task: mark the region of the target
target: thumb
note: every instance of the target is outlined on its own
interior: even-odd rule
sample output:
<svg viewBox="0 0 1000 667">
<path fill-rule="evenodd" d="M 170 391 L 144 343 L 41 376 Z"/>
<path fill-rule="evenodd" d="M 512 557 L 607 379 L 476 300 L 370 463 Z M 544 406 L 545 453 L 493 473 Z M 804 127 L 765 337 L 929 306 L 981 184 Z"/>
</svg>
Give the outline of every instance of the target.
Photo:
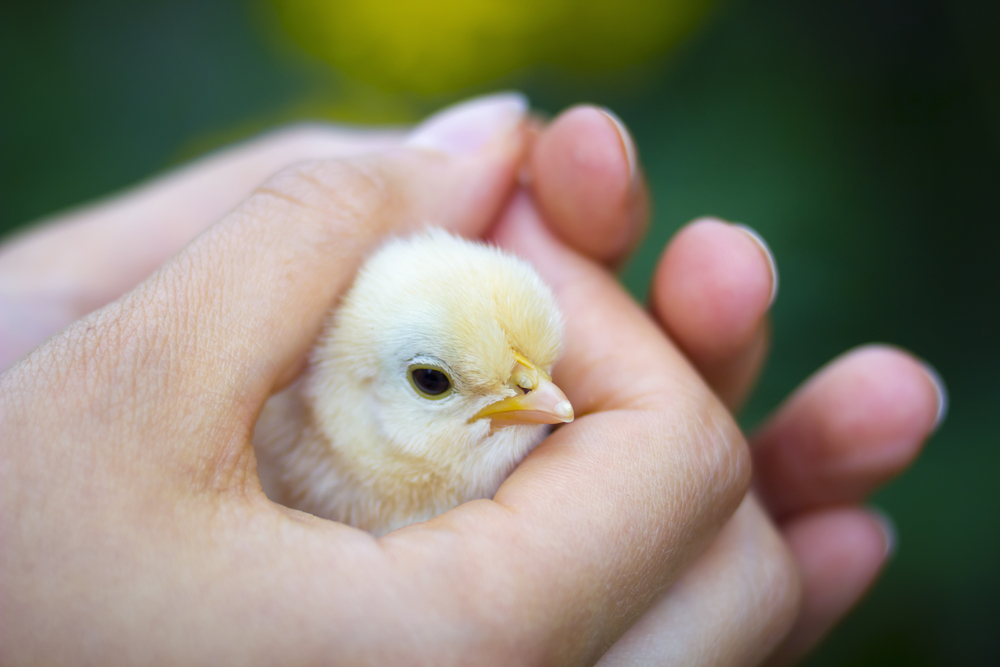
<svg viewBox="0 0 1000 667">
<path fill-rule="evenodd" d="M 192 454 L 217 461 L 230 459 L 213 441 L 227 440 L 241 452 L 245 448 L 257 413 L 271 392 L 299 369 L 332 303 L 347 288 L 362 260 L 384 237 L 432 224 L 468 235 L 481 234 L 494 218 L 513 185 L 524 147 L 522 124 L 527 105 L 519 95 L 500 95 L 472 101 L 444 112 L 417 129 L 405 146 L 365 156 L 305 163 L 279 172 L 228 216 L 215 224 L 131 293 L 68 330 L 95 347 L 82 357 L 102 356 L 129 383 L 142 388 L 142 411 L 155 424 L 186 422 L 185 447 L 206 448 Z"/>
</svg>

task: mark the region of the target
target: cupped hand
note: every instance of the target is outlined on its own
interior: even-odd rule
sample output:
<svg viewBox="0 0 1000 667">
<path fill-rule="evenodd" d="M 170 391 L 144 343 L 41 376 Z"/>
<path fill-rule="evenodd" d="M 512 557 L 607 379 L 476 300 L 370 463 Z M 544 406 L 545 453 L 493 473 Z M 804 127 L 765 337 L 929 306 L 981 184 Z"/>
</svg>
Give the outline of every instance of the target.
<svg viewBox="0 0 1000 667">
<path fill-rule="evenodd" d="M 9 244 L 0 254 L 0 294 L 4 299 L 4 310 L 8 318 L 5 322 L 27 322 L 39 309 L 16 311 L 17 304 L 46 304 L 41 311 L 47 318 L 33 320 L 34 324 L 22 341 L 22 345 L 29 347 L 56 328 L 84 314 L 94 307 L 111 300 L 134 286 L 137 280 L 161 263 L 193 235 L 205 227 L 220 213 L 231 207 L 266 174 L 287 163 L 304 158 L 363 152 L 377 147 L 398 143 L 398 137 L 390 135 L 345 134 L 316 128 L 306 128 L 274 136 L 249 147 L 211 158 L 184 173 L 143 189 L 125 198 L 76 214 L 68 223 L 56 224 Z M 608 658 L 626 656 L 645 655 L 662 659 L 681 655 L 691 663 L 702 664 L 753 664 L 755 656 L 763 655 L 783 633 L 790 616 L 788 610 L 794 600 L 794 586 L 790 583 L 788 573 L 790 564 L 784 556 L 784 548 L 769 530 L 766 518 L 750 503 L 746 503 L 705 555 L 669 591 L 660 598 L 639 624 L 617 645 Z M 645 197 L 630 141 L 623 127 L 613 119 L 593 109 L 572 110 L 542 134 L 532 154 L 535 175 L 532 186 L 536 199 L 542 206 L 552 227 L 564 242 L 600 260 L 612 263 L 618 260 L 636 240 L 644 219 Z M 511 147 L 521 139 L 513 133 L 504 141 L 492 143 L 492 147 L 485 149 L 491 160 L 489 167 L 471 175 L 467 167 L 457 168 L 470 180 L 464 181 L 456 176 L 454 185 L 471 184 L 472 187 L 452 190 L 437 182 L 426 187 L 422 200 L 430 212 L 434 210 L 434 196 L 450 198 L 451 216 L 445 215 L 444 220 L 454 222 L 467 233 L 473 233 L 487 224 L 482 212 L 502 199 L 506 181 L 511 175 L 511 155 L 504 154 L 505 150 L 518 151 Z M 739 344 L 718 347 L 728 359 L 712 360 L 710 347 L 708 357 L 684 342 L 701 339 L 701 335 L 692 336 L 675 330 L 676 321 L 697 320 L 697 314 L 682 304 L 670 304 L 664 309 L 653 308 L 662 324 L 666 322 L 665 313 L 672 313 L 675 321 L 674 328 L 665 324 L 666 329 L 678 339 L 698 366 L 721 392 L 725 394 L 724 381 L 739 380 L 738 374 L 717 371 L 713 379 L 712 367 L 720 367 L 724 370 L 727 364 L 746 369 L 747 362 L 732 364 L 732 359 L 741 356 L 730 348 L 742 349 Z M 497 233 L 516 246 L 526 238 L 539 238 L 537 229 L 532 229 L 534 209 L 521 198 L 509 208 Z M 423 137 L 417 137 L 416 143 L 430 143 L 453 153 L 468 148 L 468 126 L 463 131 L 461 123 L 448 130 L 446 119 L 440 118 L 424 128 Z M 294 203 L 281 198 L 288 193 L 288 186 L 300 178 L 316 178 L 308 173 L 300 173 L 296 176 L 283 175 L 284 181 L 278 180 L 279 186 L 258 194 L 250 203 L 261 207 L 261 200 L 270 200 L 271 204 L 264 207 L 263 223 L 282 217 L 271 207 L 278 201 L 284 201 L 295 211 L 297 206 L 313 212 L 317 203 L 304 199 Z M 600 626 L 602 630 L 566 654 L 592 657 L 632 620 L 612 622 L 605 618 L 592 621 L 589 627 Z M 357 261 L 357 256 L 350 256 L 351 251 L 362 252 L 365 244 L 375 242 L 368 234 L 350 235 L 330 251 L 341 263 L 337 268 L 342 281 L 342 273 L 350 274 L 352 261 Z M 551 239 L 543 243 L 532 244 L 533 252 L 547 248 L 549 270 L 568 268 L 571 273 L 573 263 L 583 261 L 569 253 L 551 251 L 560 247 L 559 243 Z M 805 409 L 785 410 L 793 415 L 799 415 L 799 433 L 822 420 L 824 413 L 822 402 L 815 401 L 811 411 Z M 52 346 L 68 345 L 73 334 L 91 336 L 93 330 L 81 332 L 78 325 L 49 343 L 47 355 L 42 355 L 42 364 L 52 364 Z M 177 276 L 199 266 L 192 263 L 191 251 L 213 237 L 211 232 L 174 259 L 173 265 L 184 261 L 183 270 L 175 270 Z M 656 591 L 655 581 L 646 581 L 651 585 L 630 605 L 624 605 L 625 617 L 632 618 L 649 600 L 650 591 Z M 699 281 L 711 283 L 719 276 L 726 276 L 728 267 L 714 266 L 709 262 L 696 276 L 695 285 Z M 843 601 L 845 597 L 840 590 L 840 608 L 831 610 L 820 605 L 819 626 L 831 622 L 851 600 Z M 200 251 L 202 261 L 209 261 L 221 250 L 228 250 L 229 254 L 241 252 L 217 239 L 209 245 L 213 252 Z M 50 458 L 42 457 L 41 468 L 35 470 L 40 480 L 47 481 L 49 477 L 57 477 L 58 465 L 48 468 Z M 381 179 L 374 177 L 368 185 L 380 186 L 381 197 L 391 202 L 401 196 L 397 191 L 389 189 Z M 256 208 L 245 208 L 217 227 L 233 226 L 232 218 L 260 218 Z M 828 600 L 830 596 L 811 595 L 809 571 L 806 567 L 806 612 L 802 618 L 808 618 L 811 598 Z M 254 243 L 248 243 L 243 247 L 244 254 L 260 249 L 261 238 L 255 232 L 250 235 Z M 737 318 L 750 323 L 762 316 L 766 306 L 758 313 L 749 315 L 737 308 Z M 748 603 L 764 604 L 764 612 L 754 614 L 751 620 L 745 612 Z M 584 206 L 575 208 L 560 203 L 560 193 L 575 197 L 572 201 L 582 202 Z M 241 341 L 253 351 L 260 352 L 262 341 L 247 342 L 243 337 L 232 337 L 235 342 Z M 221 575 L 216 587 L 224 588 L 223 584 L 240 578 L 240 572 L 229 572 L 230 577 Z M 287 233 L 288 237 L 315 232 L 313 224 Z M 705 590 L 705 582 L 728 581 L 728 588 L 723 592 L 717 584 L 712 590 Z M 689 554 L 682 554 L 670 564 L 675 570 L 666 576 L 666 582 L 676 575 L 676 567 Z M 140 578 L 131 580 L 134 585 L 155 589 L 155 578 L 149 582 Z M 464 204 L 478 211 L 463 220 L 458 212 Z M 401 223 L 405 226 L 414 220 L 399 220 L 395 214 L 385 215 L 392 219 L 387 229 Z M 712 332 L 717 323 L 709 320 L 707 324 L 699 324 L 702 334 Z M 720 593 L 730 603 L 726 613 L 719 613 Z M 318 197 L 323 187 L 314 183 L 304 190 Z M 453 177 L 449 167 L 440 172 L 428 171 L 430 175 L 444 175 L 447 181 Z M 223 520 L 223 525 L 230 529 L 240 523 L 231 516 Z M 223 344 L 228 338 L 219 331 L 211 341 L 215 344 Z M 216 466 L 217 461 L 208 456 L 208 468 L 226 470 L 226 465 Z M 795 534 L 786 530 L 794 549 L 802 533 Z M 701 619 L 698 610 L 715 610 L 711 618 Z M 252 475 L 244 472 L 238 477 L 253 487 Z M 120 245 L 127 240 L 131 251 L 123 258 Z M 388 207 L 397 213 L 416 202 L 406 198 L 400 210 Z M 149 297 L 149 281 L 136 292 Z M 107 313 L 99 314 L 87 319 L 106 322 Z M 814 635 L 817 623 L 814 617 L 806 626 Z M 194 319 L 186 322 L 188 326 L 203 327 L 204 323 Z M 38 363 L 42 349 L 25 361 Z M 806 465 L 791 474 L 808 474 L 810 468 Z M 258 514 L 258 506 L 253 515 L 255 525 L 264 521 Z M 174 544 L 168 552 L 179 558 L 178 545 Z M 282 275 L 283 280 L 277 283 L 279 287 L 287 287 L 288 275 Z M 717 642 L 719 630 L 724 633 L 728 641 Z M 820 535 L 829 535 L 831 530 L 820 525 Z M 803 563 L 802 554 L 810 550 L 799 548 L 795 551 Z M 238 466 L 246 462 L 231 451 L 228 456 L 236 456 Z M 331 206 L 329 198 L 324 195 L 320 204 Z M 280 250 L 283 239 L 274 239 L 274 246 Z M 584 263 L 589 272 L 599 272 L 594 266 Z M 753 266 L 753 256 L 743 252 L 744 259 L 750 258 L 749 265 Z M 23 380 L 24 362 L 16 374 Z M 160 285 L 163 289 L 162 273 L 170 273 L 169 265 L 160 275 Z M 507 597 L 511 601 L 524 603 L 527 599 Z M 328 189 L 339 181 L 334 179 L 324 185 Z M 681 636 L 676 628 L 686 628 L 688 634 Z M 127 463 L 124 456 L 122 461 L 112 460 L 120 467 Z M 176 349 L 164 346 L 162 350 L 176 354 Z M 830 450 L 832 460 L 837 458 L 836 447 Z M 100 551 L 100 539 L 90 545 Z M 617 547 L 627 550 L 630 544 L 626 541 Z M 10 346 L 5 346 L 3 352 L 13 356 Z M 546 626 L 538 630 L 543 636 L 550 628 Z M 422 209 L 411 207 L 410 213 L 418 214 Z M 187 548 L 191 555 L 198 553 L 198 548 Z M 122 631 L 122 642 L 132 635 Z M 672 628 L 672 633 L 656 632 L 665 628 Z M 679 257 L 690 257 L 692 253 L 686 250 Z M 521 232 L 510 232 L 519 225 L 523 228 Z M 169 640 L 169 626 L 162 634 Z M 411 182 L 420 190 L 422 181 Z M 108 486 L 115 487 L 114 480 L 106 480 Z M 244 318 L 237 313 L 233 317 L 242 322 Z M 320 301 L 332 292 L 326 292 L 319 296 Z M 39 451 L 52 450 L 51 443 L 48 448 L 42 446 Z M 603 306 L 595 305 L 593 312 L 600 311 Z M 233 285 L 220 280 L 218 286 Z M 334 293 L 339 287 L 339 282 L 331 287 Z M 161 609 L 166 616 L 170 616 L 169 609 Z M 189 286 L 200 282 L 196 281 L 182 283 Z M 801 629 L 797 629 L 793 636 L 802 635 Z M 198 468 L 187 465 L 189 473 Z M 586 151 L 578 150 L 581 143 L 585 145 Z M 580 313 L 589 312 L 581 304 Z M 157 597 L 147 591 L 147 599 Z M 670 623 L 664 622 L 672 613 L 673 617 Z M 121 321 L 120 313 L 111 319 Z M 449 160 L 466 158 L 453 155 Z M 877 415 L 873 415 L 874 422 L 882 419 Z M 550 642 L 555 635 L 549 634 L 546 638 Z M 202 286 L 213 281 L 201 280 Z M 89 551 L 85 549 L 80 552 L 84 557 Z M 512 637 L 501 632 L 498 637 Z M 477 123 L 483 123 L 482 112 Z M 432 128 L 436 125 L 438 129 L 436 136 Z M 220 238 L 224 240 L 229 237 L 223 233 Z M 150 349 L 154 352 L 158 349 L 154 344 Z M 117 397 L 127 404 L 126 397 Z M 225 373 L 235 373 L 231 367 Z M 201 467 L 206 468 L 204 456 Z M 726 312 L 726 308 L 717 308 L 721 312 Z M 127 548 L 120 548 L 122 552 L 129 552 Z M 267 576 L 276 576 L 276 570 Z M 164 285 L 169 289 L 171 280 Z M 649 642 L 650 637 L 660 640 Z M 686 654 L 677 652 L 683 650 L 688 649 Z M 679 247 L 676 241 L 671 248 Z M 600 351 L 600 347 L 595 347 L 595 353 Z M 284 657 L 294 656 L 294 651 Z M 228 263 L 233 257 L 225 257 Z M 217 268 L 225 270 L 225 264 Z M 643 573 L 640 567 L 635 573 Z M 726 656 L 733 659 L 724 662 Z M 271 285 L 276 292 L 282 291 Z M 118 537 L 119 542 L 128 541 Z M 278 383 L 285 379 L 279 376 Z M 810 545 L 812 540 L 803 540 Z M 288 271 L 295 276 L 298 272 Z M 803 561 L 808 565 L 808 557 Z M 379 175 L 377 168 L 373 173 Z M 407 181 L 408 175 L 401 179 Z M 95 494 L 101 496 L 99 489 Z"/>
<path fill-rule="evenodd" d="M 276 506 L 263 496 L 255 472 L 250 436 L 256 416 L 269 395 L 296 375 L 329 307 L 350 281 L 361 260 L 385 237 L 433 222 L 471 236 L 481 235 L 498 216 L 515 182 L 525 144 L 520 104 L 479 103 L 438 119 L 409 139 L 409 145 L 358 157 L 303 163 L 279 173 L 128 293 L 66 326 L 0 375 L 2 569 L 3 659 L 13 663 L 174 663 L 513 664 L 594 662 L 712 538 L 739 505 L 749 482 L 749 453 L 729 414 L 678 352 L 604 270 L 556 242 L 539 248 L 551 254 L 547 268 L 570 317 L 563 383 L 584 416 L 549 439 L 507 481 L 494 500 L 477 501 L 377 540 L 362 531 Z M 611 317 L 616 327 L 594 326 Z"/>
</svg>

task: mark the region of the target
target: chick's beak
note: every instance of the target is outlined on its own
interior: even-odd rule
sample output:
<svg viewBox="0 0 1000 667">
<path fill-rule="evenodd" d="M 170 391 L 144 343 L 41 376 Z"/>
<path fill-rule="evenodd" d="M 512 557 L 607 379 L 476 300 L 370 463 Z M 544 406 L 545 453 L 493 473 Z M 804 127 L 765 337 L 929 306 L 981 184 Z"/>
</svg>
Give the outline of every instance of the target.
<svg viewBox="0 0 1000 667">
<path fill-rule="evenodd" d="M 545 377 L 535 377 L 531 383 L 533 387 L 522 394 L 510 397 L 488 405 L 476 414 L 472 420 L 490 418 L 494 428 L 522 424 L 554 424 L 571 422 L 574 418 L 573 408 L 566 396 L 551 380 Z"/>
</svg>

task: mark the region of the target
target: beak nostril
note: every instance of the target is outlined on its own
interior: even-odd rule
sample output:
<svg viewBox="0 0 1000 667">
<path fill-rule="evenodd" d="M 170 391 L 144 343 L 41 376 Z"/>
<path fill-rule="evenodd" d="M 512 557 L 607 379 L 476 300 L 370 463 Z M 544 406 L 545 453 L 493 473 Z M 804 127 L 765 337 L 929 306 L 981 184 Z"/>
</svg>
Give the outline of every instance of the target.
<svg viewBox="0 0 1000 667">
<path fill-rule="evenodd" d="M 535 388 L 536 384 L 535 382 L 527 373 L 519 372 L 513 378 L 513 384 L 525 394 L 526 394 Z"/>
<path fill-rule="evenodd" d="M 511 379 L 507 392 L 514 394 L 485 406 L 471 418 L 470 422 L 485 418 L 491 419 L 491 429 L 520 424 L 554 424 L 570 422 L 574 417 L 572 407 L 565 395 L 555 384 L 545 377 L 532 378 L 526 373 Z"/>
</svg>

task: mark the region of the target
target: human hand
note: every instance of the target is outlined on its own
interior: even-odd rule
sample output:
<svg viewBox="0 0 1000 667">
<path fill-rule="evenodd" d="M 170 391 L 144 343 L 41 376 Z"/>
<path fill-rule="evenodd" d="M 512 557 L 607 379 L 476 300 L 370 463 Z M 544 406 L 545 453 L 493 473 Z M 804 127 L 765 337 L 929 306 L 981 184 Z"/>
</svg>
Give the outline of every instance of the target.
<svg viewBox="0 0 1000 667">
<path fill-rule="evenodd" d="M 874 344 L 847 352 L 816 373 L 765 421 L 751 440 L 755 489 L 764 508 L 790 548 L 802 580 L 802 607 L 791 630 L 768 664 L 787 665 L 807 653 L 865 593 L 891 554 L 894 536 L 879 515 L 861 506 L 866 496 L 910 466 L 922 443 L 945 417 L 947 397 L 936 372 L 904 351 Z M 650 310 L 660 325 L 732 410 L 742 405 L 766 358 L 770 329 L 767 315 L 777 290 L 777 273 L 770 252 L 755 233 L 714 219 L 700 219 L 680 230 L 662 255 L 651 286 Z M 737 615 L 719 611 L 753 599 L 746 582 L 760 582 L 759 601 L 767 609 L 769 591 L 782 590 L 781 559 L 760 523 L 758 500 L 750 496 L 710 549 L 605 656 L 605 663 L 682 664 L 684 650 L 700 641 L 715 664 L 756 664 L 760 653 L 726 654 L 731 645 L 719 639 L 740 632 L 757 633 L 764 647 L 771 617 L 763 617 L 759 626 L 732 624 Z M 620 206 L 616 218 L 586 200 L 599 179 L 604 185 L 628 183 L 627 159 L 603 160 L 604 174 L 560 165 L 570 153 L 564 148 L 598 132 L 600 115 L 580 108 L 556 120 L 532 154 L 535 174 L 557 171 L 563 177 L 539 183 L 535 197 L 548 225 L 580 250 L 593 236 L 578 240 L 570 235 L 573 227 L 635 230 L 634 206 Z M 619 243 L 605 259 L 615 264 L 629 243 Z"/>
<path fill-rule="evenodd" d="M 802 579 L 802 607 L 794 628 L 767 664 L 786 665 L 807 654 L 864 595 L 894 551 L 895 531 L 882 515 L 863 506 L 867 497 L 907 468 L 945 415 L 947 402 L 944 386 L 934 370 L 905 351 L 885 345 L 866 345 L 842 354 L 815 373 L 763 422 L 750 439 L 754 468 L 753 489 L 780 530 L 797 563 Z M 743 402 L 764 358 L 769 329 L 768 263 L 743 233 L 718 221 L 701 220 L 680 231 L 663 257 L 653 283 L 651 305 L 659 320 L 734 410 Z M 703 317 L 678 318 L 685 305 Z"/>
<path fill-rule="evenodd" d="M 726 521 L 744 494 L 749 472 L 745 447 L 728 414 L 656 328 L 599 267 L 565 249 L 559 261 L 588 279 L 562 290 L 570 300 L 595 287 L 580 318 L 617 314 L 616 331 L 575 327 L 569 335 L 565 384 L 590 414 L 552 436 L 506 483 L 495 500 L 475 502 L 377 541 L 361 531 L 275 506 L 261 494 L 249 438 L 256 415 L 267 396 L 295 375 L 329 306 L 346 286 L 364 255 L 388 233 L 419 227 L 426 219 L 473 236 L 483 232 L 500 211 L 520 162 L 524 134 L 514 128 L 473 152 L 468 135 L 456 143 L 440 125 L 417 136 L 454 153 L 404 147 L 353 159 L 322 161 L 283 171 L 128 294 L 68 326 L 9 368 L 0 379 L 0 408 L 4 426 L 2 590 L 5 658 L 13 662 L 328 661 L 591 662 L 605 650 Z M 609 391 L 605 367 L 636 378 L 628 391 Z"/>
<path fill-rule="evenodd" d="M 157 221 L 155 212 L 163 213 L 169 211 L 169 202 L 174 202 L 175 207 L 178 201 L 183 202 L 187 199 L 179 195 L 183 195 L 186 187 L 189 191 L 193 189 L 197 190 L 197 184 L 200 182 L 209 182 L 208 179 L 202 180 L 195 178 L 184 179 L 183 175 L 180 179 L 175 178 L 172 183 L 168 183 L 168 190 L 172 190 L 170 197 L 162 196 L 157 199 L 157 185 L 152 188 L 153 192 L 140 193 L 139 195 L 131 197 L 132 201 L 121 204 L 112 205 L 111 215 L 108 216 L 109 211 L 103 211 L 104 216 L 100 215 L 101 211 L 97 211 L 96 220 L 94 212 L 91 215 L 92 219 L 87 222 L 91 223 L 90 234 L 78 235 L 82 241 L 92 240 L 96 238 L 100 239 L 100 234 L 94 234 L 94 227 L 92 223 L 101 221 L 101 219 L 117 219 L 121 221 L 123 229 L 137 226 L 141 226 L 143 220 L 152 227 L 154 231 L 157 223 L 161 224 L 169 220 L 169 216 L 164 215 L 161 220 Z M 221 200 L 225 200 L 225 195 L 243 188 L 249 189 L 249 184 L 256 181 L 249 179 L 241 180 L 241 177 L 246 176 L 253 172 L 253 167 L 256 166 L 258 173 L 263 172 L 262 165 L 264 169 L 271 168 L 278 165 L 271 164 L 264 166 L 267 160 L 258 161 L 250 160 L 244 160 L 241 164 L 242 169 L 235 170 L 231 168 L 227 173 L 227 170 L 219 167 L 226 167 L 227 155 L 209 162 L 210 171 L 215 170 L 214 176 L 216 181 L 211 188 L 204 188 L 200 191 L 201 197 L 193 199 L 198 203 L 192 208 L 191 215 L 186 217 L 194 223 L 189 225 L 187 229 L 196 231 L 200 219 L 202 224 L 206 224 L 211 217 L 198 218 L 198 207 L 201 207 L 202 212 L 215 208 L 226 208 L 229 204 Z M 626 197 L 621 201 L 627 202 L 624 208 L 625 216 L 619 215 L 614 211 L 614 205 L 611 206 L 611 215 L 605 215 L 602 220 L 600 215 L 595 216 L 591 215 L 588 219 L 592 222 L 597 222 L 586 234 L 580 234 L 574 237 L 571 231 L 568 235 L 570 241 L 576 241 L 577 244 L 584 243 L 588 240 L 593 240 L 595 237 L 592 232 L 596 229 L 599 239 L 601 231 L 601 225 L 609 225 L 605 228 L 605 232 L 617 233 L 619 240 L 617 247 L 614 243 L 601 245 L 601 250 L 611 249 L 610 255 L 615 255 L 619 256 L 629 244 L 634 241 L 638 227 L 633 223 L 637 219 L 641 219 L 641 216 L 635 215 L 636 210 L 641 210 L 642 206 L 642 196 L 637 197 L 633 195 L 640 190 L 631 187 L 632 196 Z M 320 133 L 316 133 L 316 135 L 311 137 L 309 141 L 301 141 L 296 144 L 300 150 L 305 149 L 306 151 L 317 148 L 325 148 L 331 152 L 335 152 L 336 146 L 329 141 L 333 137 L 328 137 Z M 174 250 L 173 248 L 165 247 L 169 244 L 161 243 L 149 243 L 142 247 L 152 252 L 145 255 L 141 252 L 135 254 L 141 259 L 144 256 L 158 252 L 162 252 L 165 256 Z M 80 292 L 86 294 L 88 291 L 87 286 L 92 284 L 93 281 L 88 282 L 87 278 L 94 272 L 92 266 L 90 275 L 85 269 L 79 275 L 75 276 L 76 280 L 70 281 L 66 281 L 78 285 L 83 285 L 85 289 Z M 150 199 L 155 200 L 159 199 L 160 206 L 154 207 L 149 207 L 144 210 L 142 205 L 144 196 L 148 200 Z M 151 235 L 147 232 L 140 232 L 139 237 L 140 241 L 151 238 L 156 238 L 156 234 Z M 275 151 L 273 145 L 266 154 L 272 158 L 277 154 L 281 154 L 283 151 Z M 620 230 L 621 226 L 619 223 L 624 220 L 627 223 L 631 220 L 632 224 L 626 224 L 624 229 L 629 230 L 622 234 Z M 109 236 L 104 238 L 105 243 L 116 240 L 115 233 Z M 120 215 L 124 212 L 128 212 L 130 208 L 132 213 L 137 219 L 129 220 L 129 215 Z M 593 177 L 593 173 L 584 168 L 584 183 L 588 178 L 587 174 Z M 537 185 L 543 186 L 545 182 L 545 178 L 537 178 Z M 114 254 L 114 243 L 107 244 L 111 247 L 110 253 Z M 567 182 L 573 183 L 574 179 L 571 172 L 570 177 Z M 601 212 L 601 206 L 590 210 L 593 211 Z M 97 227 L 107 229 L 106 225 L 97 224 Z M 71 246 L 79 249 L 81 244 L 77 243 Z M 111 263 L 112 273 L 117 265 Z M 560 172 L 558 169 L 551 172 L 558 175 Z M 127 272 L 122 271 L 118 272 L 119 277 Z M 104 284 L 113 283 L 113 281 L 104 280 Z M 100 263 L 102 267 L 108 267 L 107 263 Z M 43 257 L 47 256 L 43 249 L 41 256 Z M 60 268 L 65 268 L 67 263 L 63 263 Z M 167 202 L 168 206 L 165 208 L 162 202 Z M 161 195 L 165 192 L 161 188 L 159 192 Z M 100 252 L 90 254 L 100 256 Z M 741 511 L 741 515 L 746 515 L 746 511 Z M 358 142 L 356 140 L 353 145 L 356 147 Z M 235 166 L 231 161 L 229 167 Z M 220 176 L 225 176 L 228 178 L 217 178 Z M 85 253 L 82 253 L 84 257 L 89 256 Z M 554 144 L 556 145 L 560 144 L 558 140 Z M 556 215 L 557 223 L 560 219 Z M 58 232 L 55 236 L 58 241 Z M 625 239 L 624 244 L 620 239 Z M 377 141 L 383 141 L 381 137 Z M 11 263 L 7 263 L 8 269 Z M 175 235 L 176 238 L 182 235 Z M 215 165 L 210 163 L 215 161 Z M 68 265 L 72 269 L 73 265 Z M 674 605 L 675 610 L 678 605 Z M 363 143 L 364 138 L 360 139 Z M 10 254 L 6 255 L 9 259 Z M 87 225 L 78 225 L 84 227 Z M 94 289 L 89 291 L 93 293 Z M 560 220 L 564 221 L 565 217 Z M 155 263 L 151 262 L 154 267 Z M 610 199 L 614 200 L 614 196 Z M 116 217 L 115 213 L 119 213 Z M 86 214 L 82 217 L 86 218 Z"/>
</svg>

